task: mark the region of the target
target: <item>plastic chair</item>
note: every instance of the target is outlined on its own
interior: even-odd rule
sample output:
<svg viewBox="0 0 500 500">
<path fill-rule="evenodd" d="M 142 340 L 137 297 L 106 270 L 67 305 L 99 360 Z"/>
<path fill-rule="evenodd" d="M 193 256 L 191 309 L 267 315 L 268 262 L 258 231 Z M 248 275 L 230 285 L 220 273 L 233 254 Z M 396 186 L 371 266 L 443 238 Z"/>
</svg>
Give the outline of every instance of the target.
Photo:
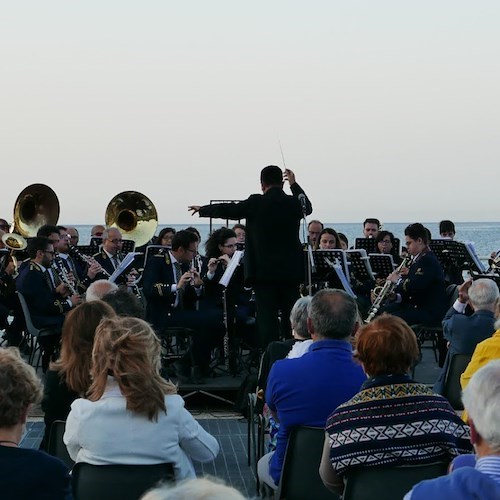
<svg viewBox="0 0 500 500">
<path fill-rule="evenodd" d="M 346 477 L 346 482 L 344 492 L 342 496 L 343 500 L 371 500 L 375 499 L 386 500 L 401 500 L 407 492 L 411 490 L 413 486 L 426 479 L 430 479 L 444 475 L 447 471 L 448 464 L 444 462 L 429 463 L 431 464 L 397 466 L 393 467 L 376 467 L 354 468 Z"/>
<path fill-rule="evenodd" d="M 60 332 L 47 328 L 38 329 L 34 326 L 31 318 L 31 314 L 24 296 L 20 291 L 16 291 L 22 308 L 26 324 L 27 331 L 31 338 L 31 342 L 29 358 L 29 362 L 32 366 L 33 364 L 37 350 L 39 354 L 35 369 L 38 370 L 42 354 L 41 347 L 39 341 L 40 337 L 59 336 Z"/>
<path fill-rule="evenodd" d="M 338 500 L 339 496 L 330 491 L 324 486 L 319 474 L 319 469 L 325 436 L 324 428 L 302 426 L 293 428 L 289 436 L 280 482 L 276 498 L 290 500 L 312 499 L 317 500 Z"/>
<path fill-rule="evenodd" d="M 454 410 L 463 410 L 464 408 L 461 398 L 462 390 L 460 383 L 460 377 L 467 367 L 470 361 L 472 356 L 467 354 L 454 354 L 451 359 L 445 377 L 443 395 L 450 403 Z"/>
<path fill-rule="evenodd" d="M 75 500 L 137 500 L 147 491 L 161 482 L 174 480 L 174 473 L 173 464 L 169 463 L 146 465 L 93 465 L 86 463 L 80 462 L 74 465 L 72 472 L 72 482 L 73 496 Z"/>
<path fill-rule="evenodd" d="M 52 423 L 50 428 L 49 437 L 47 447 L 47 453 L 58 458 L 65 463 L 69 469 L 72 469 L 75 463 L 71 458 L 63 441 L 63 434 L 64 436 L 66 421 L 57 420 Z"/>
</svg>

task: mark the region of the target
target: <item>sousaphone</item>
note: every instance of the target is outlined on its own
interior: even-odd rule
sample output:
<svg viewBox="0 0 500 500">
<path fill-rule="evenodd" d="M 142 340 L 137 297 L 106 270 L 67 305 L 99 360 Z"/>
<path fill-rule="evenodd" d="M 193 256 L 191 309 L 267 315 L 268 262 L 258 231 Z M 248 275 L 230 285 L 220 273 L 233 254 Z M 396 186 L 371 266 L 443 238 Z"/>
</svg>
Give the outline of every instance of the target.
<svg viewBox="0 0 500 500">
<path fill-rule="evenodd" d="M 151 200 L 141 193 L 134 191 L 125 191 L 114 196 L 107 206 L 105 216 L 106 227 L 114 227 L 119 229 L 125 239 L 134 240 L 136 247 L 139 247 L 149 242 L 154 235 L 158 224 L 158 217 L 156 209 Z"/>
<path fill-rule="evenodd" d="M 14 228 L 13 232 L 25 237 L 32 237 L 36 236 L 38 229 L 47 224 L 56 225 L 59 217 L 60 209 L 59 202 L 56 194 L 49 186 L 42 184 L 32 184 L 25 188 L 17 197 L 14 208 Z"/>
</svg>

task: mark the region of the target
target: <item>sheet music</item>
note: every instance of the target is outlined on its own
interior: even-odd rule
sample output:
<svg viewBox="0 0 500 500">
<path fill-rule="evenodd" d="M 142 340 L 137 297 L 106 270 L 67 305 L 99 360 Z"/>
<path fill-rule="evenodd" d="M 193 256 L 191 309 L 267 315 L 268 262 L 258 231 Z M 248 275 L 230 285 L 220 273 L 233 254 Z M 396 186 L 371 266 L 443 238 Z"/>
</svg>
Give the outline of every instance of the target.
<svg viewBox="0 0 500 500">
<path fill-rule="evenodd" d="M 325 262 L 335 271 L 345 291 L 354 298 L 356 298 L 356 296 L 350 285 L 350 284 L 340 264 L 334 263 L 326 257 L 324 257 Z"/>
<path fill-rule="evenodd" d="M 233 275 L 243 256 L 244 252 L 242 251 L 235 251 L 224 273 L 218 283 L 226 287 L 227 287 Z"/>
<path fill-rule="evenodd" d="M 119 265 L 110 277 L 108 281 L 114 282 L 125 270 L 134 260 L 135 256 L 143 254 L 140 252 L 129 252 L 120 263 Z"/>
<path fill-rule="evenodd" d="M 468 251 L 468 252 L 474 263 L 480 271 L 482 273 L 486 273 L 486 268 L 482 261 L 480 260 L 476 250 L 474 242 L 470 241 L 466 241 L 464 244 Z"/>
</svg>

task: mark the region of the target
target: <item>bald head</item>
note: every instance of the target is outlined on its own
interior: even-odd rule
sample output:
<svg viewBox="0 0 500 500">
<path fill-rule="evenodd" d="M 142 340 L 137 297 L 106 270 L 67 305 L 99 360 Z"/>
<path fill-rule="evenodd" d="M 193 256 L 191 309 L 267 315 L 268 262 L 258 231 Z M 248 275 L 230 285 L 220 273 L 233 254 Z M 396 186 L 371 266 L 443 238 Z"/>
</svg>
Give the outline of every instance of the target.
<svg viewBox="0 0 500 500">
<path fill-rule="evenodd" d="M 117 290 L 118 290 L 118 286 L 114 283 L 108 280 L 97 280 L 90 285 L 86 291 L 85 298 L 86 302 L 101 300 L 104 296 Z"/>
</svg>

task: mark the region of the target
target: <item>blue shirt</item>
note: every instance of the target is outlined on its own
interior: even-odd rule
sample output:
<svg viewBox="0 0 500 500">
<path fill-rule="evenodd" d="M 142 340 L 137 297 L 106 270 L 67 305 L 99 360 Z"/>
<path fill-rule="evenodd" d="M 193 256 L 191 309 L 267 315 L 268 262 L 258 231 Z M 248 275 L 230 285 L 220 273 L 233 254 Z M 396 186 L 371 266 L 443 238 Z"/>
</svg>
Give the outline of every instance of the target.
<svg viewBox="0 0 500 500">
<path fill-rule="evenodd" d="M 326 339 L 314 342 L 309 351 L 300 358 L 279 360 L 274 363 L 269 374 L 266 393 L 266 401 L 270 409 L 278 415 L 280 426 L 277 438 L 276 450 L 270 462 L 270 473 L 275 483 L 279 483 L 289 432 L 293 427 L 303 425 L 324 427 L 328 417 L 336 407 L 350 399 L 358 392 L 366 377 L 361 367 L 353 358 L 351 345 L 346 341 Z"/>
</svg>

